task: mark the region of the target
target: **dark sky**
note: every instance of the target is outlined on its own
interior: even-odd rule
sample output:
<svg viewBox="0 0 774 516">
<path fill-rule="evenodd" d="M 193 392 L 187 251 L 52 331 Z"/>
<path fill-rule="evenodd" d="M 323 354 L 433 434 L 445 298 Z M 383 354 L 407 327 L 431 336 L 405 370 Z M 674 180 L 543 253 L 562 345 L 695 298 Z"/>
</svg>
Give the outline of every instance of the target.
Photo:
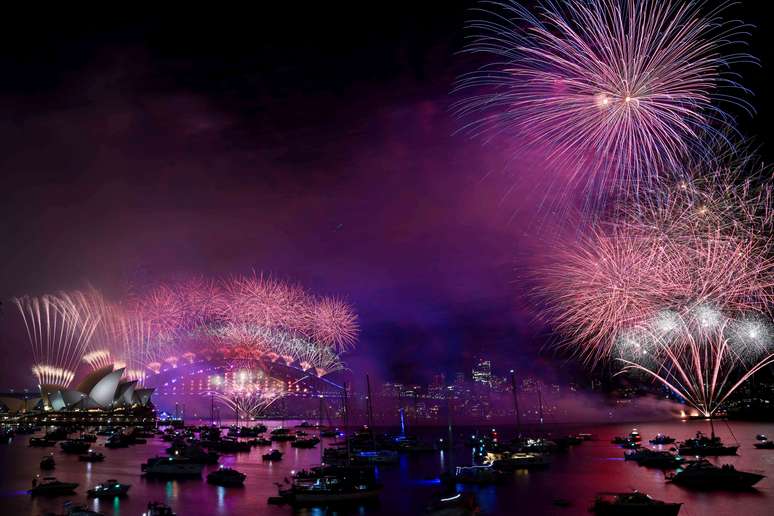
<svg viewBox="0 0 774 516">
<path fill-rule="evenodd" d="M 455 371 L 481 352 L 494 356 L 502 368 L 533 364 L 545 337 L 526 309 L 526 292 L 514 268 L 531 230 L 536 198 L 513 187 L 512 173 L 540 173 L 534 165 L 521 160 L 509 166 L 502 150 L 454 134 L 458 125 L 448 111 L 454 77 L 472 64 L 454 53 L 462 47 L 466 10 L 473 2 L 390 2 L 353 7 L 324 1 L 314 8 L 297 3 L 249 11 L 237 6 L 162 12 L 150 7 L 122 11 L 45 11 L 8 16 L 0 35 L 0 168 L 2 172 L 0 297 L 3 301 L 0 348 L 27 350 L 10 296 L 92 285 L 117 296 L 130 284 L 194 274 L 223 275 L 259 270 L 296 281 L 321 294 L 339 294 L 355 304 L 364 329 L 358 351 L 348 358 L 352 365 L 404 380 L 436 370 Z M 771 103 L 766 97 L 771 70 L 767 38 L 774 26 L 760 7 L 750 5 L 742 15 L 757 26 L 751 51 L 764 60 L 761 69 L 745 69 L 745 83 L 759 94 L 751 100 L 759 113 L 741 123 L 771 157 Z M 28 377 L 24 366 L 0 373 L 17 383 Z"/>
</svg>

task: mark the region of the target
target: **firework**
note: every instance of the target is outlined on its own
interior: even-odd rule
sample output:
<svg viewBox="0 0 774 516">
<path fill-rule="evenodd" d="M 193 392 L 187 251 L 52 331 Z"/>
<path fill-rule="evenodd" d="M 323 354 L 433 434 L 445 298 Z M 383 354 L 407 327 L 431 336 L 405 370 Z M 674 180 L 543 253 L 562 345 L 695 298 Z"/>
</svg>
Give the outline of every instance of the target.
<svg viewBox="0 0 774 516">
<path fill-rule="evenodd" d="M 609 222 L 597 222 L 579 237 L 558 244 L 550 264 L 542 269 L 540 290 L 548 306 L 548 317 L 557 330 L 566 337 L 566 343 L 592 364 L 605 359 L 624 329 L 638 326 L 665 309 L 681 313 L 699 306 L 713 306 L 734 317 L 745 314 L 766 314 L 774 298 L 774 264 L 772 260 L 771 217 L 769 212 L 770 186 L 766 181 L 759 185 L 754 179 L 736 180 L 732 175 L 723 180 L 706 178 L 680 182 L 667 190 L 659 189 L 640 199 L 640 203 L 624 203 L 612 213 Z"/>
<path fill-rule="evenodd" d="M 355 342 L 358 334 L 357 317 L 350 306 L 346 303 L 339 299 L 326 297 L 315 302 L 313 319 L 314 323 L 313 334 L 315 339 L 327 345 L 336 347 L 340 351 L 345 350 Z"/>
<path fill-rule="evenodd" d="M 734 391 L 759 370 L 774 362 L 774 348 L 770 323 L 759 318 L 735 320 L 711 306 L 699 305 L 686 312 L 666 311 L 620 337 L 615 347 L 617 360 L 624 365 L 619 374 L 629 371 L 639 371 L 656 380 L 680 396 L 706 417 L 711 417 L 719 407 Z"/>
<path fill-rule="evenodd" d="M 698 154 L 710 155 L 709 142 L 725 139 L 733 120 L 719 105 L 733 104 L 747 110 L 750 106 L 741 98 L 745 92 L 728 69 L 736 63 L 756 61 L 745 53 L 735 51 L 746 38 L 748 27 L 739 22 L 722 20 L 727 3 L 710 10 L 703 1 L 568 0 L 564 2 L 544 1 L 534 13 L 513 1 L 487 3 L 492 9 L 480 9 L 483 18 L 469 24 L 474 35 L 466 53 L 490 61 L 477 71 L 461 77 L 454 92 L 469 95 L 454 106 L 457 114 L 466 121 L 465 129 L 474 135 L 503 136 L 542 152 L 561 178 L 553 181 L 597 192 L 627 191 L 659 182 L 664 175 L 682 171 L 686 158 Z"/>
<path fill-rule="evenodd" d="M 83 357 L 100 319 L 88 311 L 86 297 L 79 291 L 70 293 L 62 292 L 57 295 L 46 295 L 38 297 L 22 297 L 13 299 L 23 318 L 32 350 L 34 363 L 33 371 L 40 385 L 51 385 L 67 387 L 74 377 L 75 371 Z"/>
</svg>

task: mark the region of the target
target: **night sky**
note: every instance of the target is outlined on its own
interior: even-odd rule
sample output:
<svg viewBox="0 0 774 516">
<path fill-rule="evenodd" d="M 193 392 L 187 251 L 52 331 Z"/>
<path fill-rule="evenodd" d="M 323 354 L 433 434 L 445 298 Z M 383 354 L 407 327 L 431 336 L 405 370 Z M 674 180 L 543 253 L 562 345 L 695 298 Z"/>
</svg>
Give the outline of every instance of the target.
<svg viewBox="0 0 774 516">
<path fill-rule="evenodd" d="M 478 353 L 493 357 L 499 369 L 527 367 L 549 375 L 560 362 L 542 351 L 548 334 L 529 309 L 529 291 L 518 270 L 529 260 L 539 197 L 514 178 L 540 178 L 540 167 L 528 158 L 514 160 L 496 143 L 488 145 L 454 133 L 460 126 L 448 110 L 454 78 L 475 64 L 456 54 L 464 44 L 464 21 L 472 2 L 389 2 L 355 7 L 323 3 L 312 9 L 299 3 L 250 12 L 239 7 L 161 12 L 150 6 L 128 10 L 36 12 L 7 16 L 0 37 L 0 169 L 2 173 L 0 236 L 2 243 L 0 349 L 28 353 L 22 325 L 9 297 L 94 285 L 110 296 L 121 296 L 129 287 L 193 275 L 222 276 L 258 270 L 301 283 L 316 293 L 341 295 L 357 308 L 363 330 L 357 352 L 345 357 L 353 369 L 405 381 L 468 368 Z M 755 138 L 768 162 L 774 154 L 768 81 L 773 66 L 768 39 L 774 25 L 758 2 L 748 2 L 739 15 L 756 26 L 751 52 L 763 60 L 760 68 L 745 67 L 743 83 L 754 90 L 755 117 L 742 117 L 742 130 Z M 0 368 L 4 387 L 29 383 L 31 376 L 23 365 Z"/>
</svg>

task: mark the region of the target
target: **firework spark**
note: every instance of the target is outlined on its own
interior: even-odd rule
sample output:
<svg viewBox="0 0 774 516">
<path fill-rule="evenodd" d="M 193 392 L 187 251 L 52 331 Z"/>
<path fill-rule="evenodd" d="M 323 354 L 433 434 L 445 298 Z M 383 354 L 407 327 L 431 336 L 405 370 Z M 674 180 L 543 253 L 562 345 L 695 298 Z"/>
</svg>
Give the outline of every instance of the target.
<svg viewBox="0 0 774 516">
<path fill-rule="evenodd" d="M 596 197 L 611 191 L 626 191 L 659 182 L 664 175 L 682 171 L 685 159 L 697 153 L 709 155 L 708 142 L 725 138 L 724 134 L 733 126 L 731 118 L 720 106 L 732 104 L 748 111 L 750 106 L 741 98 L 745 92 L 728 69 L 739 62 L 756 62 L 750 55 L 735 50 L 746 39 L 748 27 L 740 22 L 722 20 L 727 3 L 711 9 L 702 1 L 568 0 L 564 2 L 544 1 L 534 13 L 514 1 L 486 2 L 491 9 L 478 9 L 483 18 L 469 24 L 474 34 L 466 53 L 491 60 L 477 71 L 461 77 L 454 91 L 469 95 L 454 106 L 458 115 L 466 121 L 465 129 L 474 135 L 503 136 L 544 153 L 565 186 L 579 186 Z"/>
<path fill-rule="evenodd" d="M 593 364 L 606 358 L 624 329 L 637 326 L 664 310 L 682 311 L 711 306 L 735 317 L 739 314 L 767 314 L 774 297 L 774 264 L 772 260 L 771 217 L 768 209 L 771 187 L 766 181 L 761 185 L 750 179 L 737 181 L 731 175 L 722 180 L 711 178 L 679 183 L 670 190 L 656 190 L 640 202 L 623 204 L 612 214 L 610 222 L 595 222 L 590 231 L 570 241 L 558 244 L 554 260 L 541 271 L 541 291 L 548 306 L 548 317 L 559 332 L 567 337 L 567 343 Z M 704 318 L 709 322 L 710 312 Z"/>
<path fill-rule="evenodd" d="M 730 395 L 759 370 L 774 362 L 774 349 L 770 324 L 760 319 L 752 320 L 733 320 L 713 307 L 700 305 L 689 311 L 682 313 L 670 311 L 668 317 L 673 324 L 666 326 L 662 324 L 663 314 L 645 323 L 618 340 L 615 350 L 619 362 L 624 365 L 618 375 L 629 371 L 639 371 L 659 382 L 679 395 L 706 417 L 710 417 Z"/>
<path fill-rule="evenodd" d="M 87 301 L 83 293 L 77 291 L 72 293 L 62 292 L 56 295 L 46 295 L 38 297 L 22 297 L 13 299 L 23 318 L 32 350 L 34 363 L 33 371 L 40 385 L 51 385 L 66 387 L 72 382 L 75 372 L 85 353 L 96 328 L 100 321 L 99 316 L 94 316 L 86 309 Z"/>
</svg>

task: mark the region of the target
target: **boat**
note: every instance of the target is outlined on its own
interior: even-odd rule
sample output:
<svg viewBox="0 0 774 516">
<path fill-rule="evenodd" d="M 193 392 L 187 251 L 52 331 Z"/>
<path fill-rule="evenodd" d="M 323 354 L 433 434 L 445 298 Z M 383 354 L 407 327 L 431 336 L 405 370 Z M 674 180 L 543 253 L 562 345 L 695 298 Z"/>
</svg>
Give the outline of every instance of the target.
<svg viewBox="0 0 774 516">
<path fill-rule="evenodd" d="M 64 511 L 63 516 L 104 516 L 104 514 L 89 509 L 85 506 L 81 505 L 74 505 L 69 501 L 64 503 Z"/>
<path fill-rule="evenodd" d="M 288 503 L 294 505 L 335 504 L 337 503 L 362 502 L 377 499 L 383 486 L 377 481 L 372 467 L 346 467 L 329 466 L 314 469 L 302 475 L 294 475 L 290 487 L 286 488 L 279 487 L 279 496 L 272 502 Z"/>
<path fill-rule="evenodd" d="M 243 486 L 246 475 L 234 469 L 221 466 L 219 469 L 208 474 L 207 478 L 207 482 L 211 484 L 227 487 L 234 487 Z"/>
<path fill-rule="evenodd" d="M 496 469 L 504 471 L 511 471 L 519 469 L 530 469 L 547 467 L 550 463 L 548 456 L 544 454 L 538 453 L 510 452 L 487 452 L 484 458 L 484 464 L 490 464 Z"/>
<path fill-rule="evenodd" d="M 774 441 L 770 441 L 766 440 L 767 441 L 762 441 L 754 444 L 755 449 L 774 449 Z"/>
<path fill-rule="evenodd" d="M 54 446 L 56 442 L 45 438 L 37 437 L 31 437 L 28 444 L 31 447 L 47 447 Z"/>
<path fill-rule="evenodd" d="M 197 444 L 194 444 L 189 446 L 187 445 L 183 448 L 175 448 L 173 455 L 177 457 L 185 458 L 194 463 L 200 464 L 211 465 L 217 464 L 220 457 L 219 453 L 211 450 L 205 451 L 202 447 Z"/>
<path fill-rule="evenodd" d="M 505 480 L 506 474 L 490 465 L 475 465 L 464 467 L 458 466 L 455 470 L 453 478 L 454 482 L 464 484 L 476 484 L 481 485 L 498 484 Z"/>
<path fill-rule="evenodd" d="M 207 446 L 210 450 L 215 450 L 222 453 L 229 453 L 248 452 L 251 450 L 252 446 L 247 442 L 238 441 L 234 439 L 225 438 L 218 441 L 208 443 Z"/>
<path fill-rule="evenodd" d="M 584 441 L 590 441 L 593 439 L 593 435 L 589 433 L 578 433 L 577 435 Z"/>
<path fill-rule="evenodd" d="M 462 492 L 452 491 L 435 495 L 433 499 L 426 509 L 424 514 L 442 516 L 467 516 L 479 513 L 479 507 L 475 495 L 469 492 Z"/>
<path fill-rule="evenodd" d="M 727 464 L 720 467 L 715 466 L 705 460 L 701 460 L 686 465 L 684 468 L 666 477 L 668 481 L 683 487 L 698 489 L 715 489 L 736 490 L 749 489 L 765 477 L 761 474 L 739 471 L 732 466 Z"/>
<path fill-rule="evenodd" d="M 80 440 L 87 442 L 93 443 L 97 441 L 97 437 L 96 434 L 84 433 L 83 432 L 80 436 Z"/>
<path fill-rule="evenodd" d="M 362 450 L 364 451 L 359 451 L 352 454 L 352 460 L 357 463 L 365 463 L 369 464 L 376 463 L 387 464 L 399 462 L 400 457 L 397 452 L 390 450 Z"/>
<path fill-rule="evenodd" d="M 93 488 L 88 490 L 87 494 L 89 498 L 112 498 L 117 496 L 120 497 L 126 496 L 131 486 L 127 484 L 122 484 L 114 479 L 110 479 L 105 482 L 97 485 Z"/>
<path fill-rule="evenodd" d="M 766 435 L 764 434 L 757 434 L 756 436 L 756 440 L 761 441 L 767 441 L 768 439 Z"/>
<path fill-rule="evenodd" d="M 683 466 L 686 462 L 684 457 L 665 451 L 659 451 L 646 455 L 637 461 L 638 465 L 649 468 L 664 469 L 675 469 Z"/>
<path fill-rule="evenodd" d="M 184 458 L 172 457 L 155 457 L 147 460 L 147 463 L 141 465 L 141 469 L 147 477 L 181 478 L 191 477 L 200 477 L 204 466 L 203 464 L 198 464 Z"/>
<path fill-rule="evenodd" d="M 589 511 L 599 516 L 677 516 L 681 508 L 681 503 L 666 502 L 654 499 L 647 494 L 636 491 L 629 493 L 599 493 Z"/>
<path fill-rule="evenodd" d="M 283 453 L 276 449 L 274 449 L 269 452 L 265 454 L 262 455 L 262 459 L 266 461 L 278 461 L 282 459 L 282 457 Z"/>
<path fill-rule="evenodd" d="M 176 516 L 176 515 L 169 506 L 159 502 L 149 502 L 145 511 L 142 516 Z"/>
<path fill-rule="evenodd" d="M 40 469 L 45 470 L 51 470 L 55 468 L 56 464 L 53 455 L 48 455 L 44 457 L 43 457 L 40 462 Z"/>
<path fill-rule="evenodd" d="M 44 477 L 39 483 L 37 478 L 33 479 L 32 488 L 28 492 L 33 496 L 55 496 L 73 494 L 79 484 L 76 483 L 62 482 L 53 477 Z"/>
<path fill-rule="evenodd" d="M 88 452 L 91 446 L 92 445 L 88 442 L 80 440 L 68 440 L 59 444 L 61 448 L 64 453 L 73 454 L 82 454 Z"/>
<path fill-rule="evenodd" d="M 128 448 L 130 444 L 130 439 L 121 432 L 117 432 L 110 436 L 105 443 L 105 447 L 111 449 Z"/>
<path fill-rule="evenodd" d="M 100 462 L 104 461 L 105 457 L 102 453 L 94 451 L 90 449 L 86 454 L 79 455 L 79 461 L 86 462 L 92 462 L 90 463 Z"/>
<path fill-rule="evenodd" d="M 736 455 L 739 445 L 727 446 L 723 445 L 720 438 L 713 435 L 710 439 L 701 432 L 697 432 L 695 438 L 689 439 L 680 444 L 678 450 L 680 455 L 697 456 L 711 456 Z"/>
<path fill-rule="evenodd" d="M 296 440 L 297 436 L 293 434 L 287 429 L 283 428 L 279 428 L 272 431 L 270 435 L 270 440 L 275 442 L 288 441 L 292 441 Z"/>
<path fill-rule="evenodd" d="M 657 445 L 664 445 L 671 444 L 675 443 L 676 439 L 666 435 L 659 433 L 654 439 L 649 440 L 650 444 Z"/>
<path fill-rule="evenodd" d="M 325 430 L 321 430 L 319 433 L 320 437 L 332 438 L 337 436 L 338 435 L 338 431 L 333 429 L 327 429 Z"/>
<path fill-rule="evenodd" d="M 298 439 L 291 442 L 291 446 L 297 448 L 312 448 L 317 445 L 320 441 L 320 439 L 316 437 L 312 437 L 307 439 Z"/>
<path fill-rule="evenodd" d="M 268 446 L 272 444 L 272 441 L 263 437 L 259 437 L 251 441 L 251 445 L 256 446 Z"/>
</svg>

